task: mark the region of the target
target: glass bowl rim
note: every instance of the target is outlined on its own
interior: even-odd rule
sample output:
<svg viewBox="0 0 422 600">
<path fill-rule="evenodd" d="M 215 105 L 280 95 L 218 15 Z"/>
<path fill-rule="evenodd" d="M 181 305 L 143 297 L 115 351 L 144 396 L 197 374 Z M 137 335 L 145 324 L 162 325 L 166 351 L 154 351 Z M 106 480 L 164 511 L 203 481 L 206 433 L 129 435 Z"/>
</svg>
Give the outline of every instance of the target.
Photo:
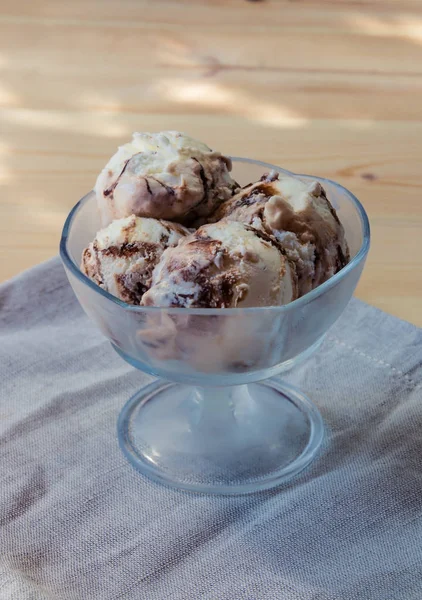
<svg viewBox="0 0 422 600">
<path fill-rule="evenodd" d="M 363 206 L 356 196 L 346 188 L 334 181 L 327 178 L 305 174 L 297 174 L 271 164 L 257 160 L 240 157 L 231 157 L 231 161 L 257 165 L 297 178 L 303 177 L 314 178 L 319 181 L 331 184 L 348 197 L 357 209 L 361 222 L 363 237 L 361 246 L 356 254 L 344 268 L 329 279 L 303 296 L 285 305 L 274 306 L 235 308 L 197 308 L 138 306 L 129 304 L 119 299 L 100 287 L 85 275 L 76 264 L 68 251 L 67 244 L 69 235 L 74 219 L 81 208 L 92 196 L 93 189 L 78 201 L 69 213 L 63 227 L 60 243 L 60 256 L 63 263 L 77 279 L 105 298 L 127 311 L 143 313 L 164 312 L 171 314 L 184 314 L 209 316 L 214 315 L 226 316 L 246 313 L 275 311 L 283 313 L 299 308 L 311 302 L 339 283 L 342 279 L 365 259 L 370 247 L 370 227 L 367 214 Z"/>
</svg>

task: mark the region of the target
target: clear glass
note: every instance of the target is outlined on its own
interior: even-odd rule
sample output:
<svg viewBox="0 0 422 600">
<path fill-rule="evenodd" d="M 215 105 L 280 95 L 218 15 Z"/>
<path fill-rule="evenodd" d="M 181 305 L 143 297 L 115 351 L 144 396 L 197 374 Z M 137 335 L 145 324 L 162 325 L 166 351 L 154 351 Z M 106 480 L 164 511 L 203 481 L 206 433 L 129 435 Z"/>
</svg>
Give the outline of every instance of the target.
<svg viewBox="0 0 422 600">
<path fill-rule="evenodd" d="M 70 213 L 63 229 L 60 252 L 68 278 L 83 309 L 111 342 L 118 354 L 136 368 L 161 378 L 140 391 L 127 402 L 118 421 L 119 442 L 125 455 L 138 470 L 161 482 L 188 490 L 215 493 L 247 493 L 270 488 L 297 474 L 316 456 L 323 438 L 323 424 L 318 410 L 303 394 L 274 377 L 292 368 L 317 349 L 327 331 L 341 314 L 351 297 L 361 274 L 369 247 L 369 223 L 363 207 L 353 194 L 333 181 L 306 175 L 295 175 L 272 165 L 247 159 L 233 158 L 233 177 L 242 185 L 258 180 L 264 172 L 272 169 L 307 180 L 317 180 L 322 183 L 344 226 L 351 253 L 350 263 L 333 277 L 311 292 L 286 306 L 238 309 L 166 309 L 128 305 L 101 289 L 84 275 L 79 268 L 82 251 L 94 237 L 100 225 L 93 191 L 85 196 Z"/>
</svg>

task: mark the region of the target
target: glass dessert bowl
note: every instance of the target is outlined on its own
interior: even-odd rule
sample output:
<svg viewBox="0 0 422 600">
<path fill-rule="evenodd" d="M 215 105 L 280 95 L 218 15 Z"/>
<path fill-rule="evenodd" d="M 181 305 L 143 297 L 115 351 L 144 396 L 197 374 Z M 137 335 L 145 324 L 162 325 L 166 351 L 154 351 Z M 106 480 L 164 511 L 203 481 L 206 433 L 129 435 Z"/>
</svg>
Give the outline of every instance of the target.
<svg viewBox="0 0 422 600">
<path fill-rule="evenodd" d="M 359 280 L 369 248 L 370 232 L 365 210 L 353 194 L 335 182 L 313 176 L 295 175 L 272 165 L 247 159 L 233 158 L 233 177 L 242 185 L 259 179 L 264 171 L 273 170 L 309 181 L 321 181 L 343 225 L 350 250 L 350 262 L 334 276 L 312 291 L 287 305 L 270 307 L 210 309 L 165 308 L 129 305 L 100 288 L 80 270 L 81 254 L 99 228 L 100 222 L 94 192 L 87 194 L 70 212 L 63 229 L 60 252 L 68 278 L 82 307 L 109 340 L 119 355 L 134 367 L 159 378 L 135 394 L 125 405 L 118 419 L 118 438 L 121 449 L 134 467 L 154 480 L 186 490 L 224 494 L 249 493 L 273 487 L 284 482 L 304 469 L 317 455 L 324 436 L 323 422 L 317 407 L 298 390 L 275 377 L 297 365 L 319 347 L 327 331 L 343 312 Z"/>
</svg>

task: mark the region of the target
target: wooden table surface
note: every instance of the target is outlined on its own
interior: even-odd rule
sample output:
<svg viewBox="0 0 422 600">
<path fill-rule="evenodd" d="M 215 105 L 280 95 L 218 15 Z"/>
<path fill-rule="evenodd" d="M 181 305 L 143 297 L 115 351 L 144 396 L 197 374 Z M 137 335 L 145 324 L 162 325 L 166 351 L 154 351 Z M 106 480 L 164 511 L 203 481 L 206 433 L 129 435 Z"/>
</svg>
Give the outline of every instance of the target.
<svg viewBox="0 0 422 600">
<path fill-rule="evenodd" d="M 422 326 L 422 261 L 420 248 L 422 228 L 422 0 L 267 0 L 261 1 L 231 0 L 0 0 L 0 281 L 56 254 L 60 232 L 67 212 L 93 184 L 97 174 L 118 145 L 126 141 L 134 130 L 180 129 L 229 154 L 255 157 L 298 172 L 309 172 L 338 180 L 363 200 L 372 224 L 373 246 L 356 296 L 394 314 Z"/>
</svg>

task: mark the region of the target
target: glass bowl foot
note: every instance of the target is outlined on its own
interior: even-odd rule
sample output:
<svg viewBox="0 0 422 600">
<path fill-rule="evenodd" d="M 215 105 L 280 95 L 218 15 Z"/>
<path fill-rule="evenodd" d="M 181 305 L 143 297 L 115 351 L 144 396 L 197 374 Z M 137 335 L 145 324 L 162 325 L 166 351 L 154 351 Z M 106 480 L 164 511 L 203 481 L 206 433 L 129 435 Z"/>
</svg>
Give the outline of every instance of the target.
<svg viewBox="0 0 422 600">
<path fill-rule="evenodd" d="M 121 449 L 132 465 L 143 474 L 157 481 L 183 490 L 219 494 L 231 494 L 250 493 L 271 488 L 285 482 L 300 472 L 314 459 L 323 440 L 324 430 L 322 418 L 316 406 L 297 389 L 277 379 L 269 379 L 262 382 L 222 388 L 216 387 L 200 388 L 158 380 L 147 386 L 132 397 L 123 408 L 118 421 L 118 438 Z"/>
</svg>

